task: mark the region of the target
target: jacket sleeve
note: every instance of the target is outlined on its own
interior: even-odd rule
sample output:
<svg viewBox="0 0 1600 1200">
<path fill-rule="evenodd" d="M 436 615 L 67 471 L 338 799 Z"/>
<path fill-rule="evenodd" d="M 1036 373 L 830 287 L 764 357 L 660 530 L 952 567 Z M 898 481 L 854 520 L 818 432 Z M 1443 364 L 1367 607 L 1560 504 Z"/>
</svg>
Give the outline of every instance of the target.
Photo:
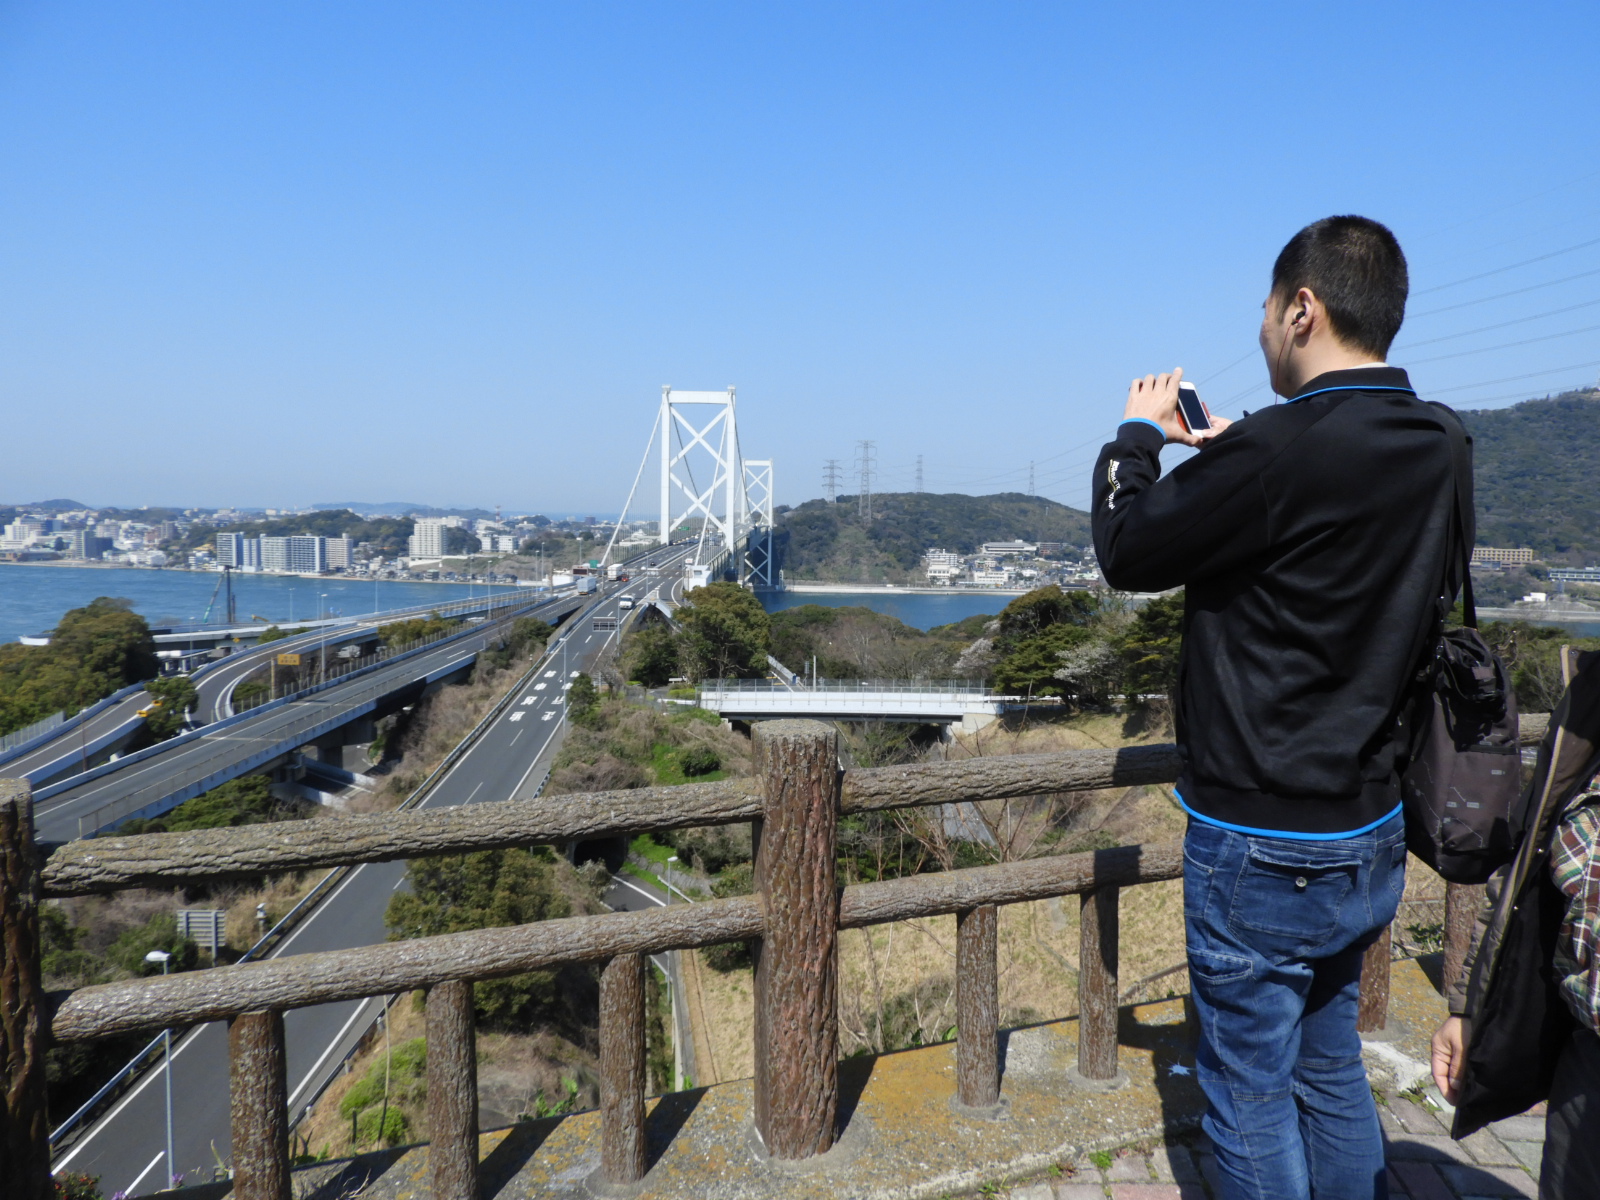
<svg viewBox="0 0 1600 1200">
<path fill-rule="evenodd" d="M 1092 527 L 1097 558 L 1106 581 L 1115 588 L 1134 591 L 1164 591 L 1203 577 L 1223 573 L 1246 562 L 1269 546 L 1269 508 L 1262 476 L 1277 454 L 1243 422 L 1224 431 L 1193 456 L 1162 478 L 1159 454 L 1165 439 L 1156 426 L 1146 421 L 1126 421 L 1102 450 L 1095 469 L 1092 498 Z"/>
</svg>

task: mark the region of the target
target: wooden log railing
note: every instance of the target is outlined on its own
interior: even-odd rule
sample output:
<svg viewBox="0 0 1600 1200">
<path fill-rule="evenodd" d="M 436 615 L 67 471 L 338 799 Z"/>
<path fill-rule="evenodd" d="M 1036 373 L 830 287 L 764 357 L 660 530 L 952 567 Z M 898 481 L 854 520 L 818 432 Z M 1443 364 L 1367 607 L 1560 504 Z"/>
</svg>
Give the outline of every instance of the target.
<svg viewBox="0 0 1600 1200">
<path fill-rule="evenodd" d="M 296 1007 L 426 988 L 431 1187 L 438 1200 L 477 1197 L 477 1119 L 472 982 L 575 962 L 600 963 L 601 1181 L 618 1187 L 638 1183 L 648 1170 L 644 1116 L 644 955 L 733 941 L 755 943 L 755 1128 L 769 1156 L 800 1160 L 829 1150 L 838 1132 L 837 931 L 951 913 L 957 917 L 957 1105 L 980 1114 L 1001 1104 L 996 951 L 998 906 L 1069 895 L 1081 897 L 1078 1079 L 1092 1087 L 1117 1080 L 1118 907 L 1121 888 L 1181 877 L 1182 845 L 1177 841 L 1005 863 L 838 888 L 835 881 L 836 823 L 842 813 L 1013 798 L 1173 781 L 1179 762 L 1170 745 L 996 758 L 841 772 L 834 730 L 813 721 L 775 721 L 755 727 L 757 779 L 348 818 L 330 840 L 321 822 L 93 839 L 36 849 L 27 784 L 0 780 L 0 1080 L 5 1086 L 0 1145 L 10 1195 L 26 1200 L 52 1197 L 42 1064 L 45 1045 L 220 1020 L 229 1020 L 235 1193 L 242 1200 L 288 1200 L 290 1194 L 282 1012 Z M 647 911 L 567 918 L 87 987 L 47 1000 L 41 988 L 37 906 L 41 898 L 225 880 L 266 873 L 576 840 L 744 820 L 756 823 L 755 895 Z M 1387 956 L 1369 955 L 1362 1020 L 1381 1025 L 1387 998 Z"/>
</svg>

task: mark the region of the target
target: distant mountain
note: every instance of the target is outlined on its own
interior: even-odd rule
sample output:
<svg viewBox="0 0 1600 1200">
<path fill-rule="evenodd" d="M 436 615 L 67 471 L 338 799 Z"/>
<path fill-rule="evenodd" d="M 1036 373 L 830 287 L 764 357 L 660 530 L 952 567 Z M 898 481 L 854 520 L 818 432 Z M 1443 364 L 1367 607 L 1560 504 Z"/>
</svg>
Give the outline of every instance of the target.
<svg viewBox="0 0 1600 1200">
<path fill-rule="evenodd" d="M 495 513 L 481 508 L 437 508 L 409 502 L 371 502 L 348 501 L 344 502 L 316 502 L 311 507 L 315 510 L 346 510 L 369 515 L 438 517 L 449 516 L 459 516 L 471 518 L 493 518 Z"/>
<path fill-rule="evenodd" d="M 8 508 L 23 509 L 34 511 L 57 512 L 68 512 L 88 509 L 96 507 L 69 499 L 53 499 L 23 504 L 11 504 L 3 506 Z"/>
<path fill-rule="evenodd" d="M 1505 547 L 1530 546 L 1547 560 L 1588 566 L 1600 561 L 1600 390 L 1580 390 L 1497 409 L 1461 410 L 1460 414 L 1474 439 L 1474 469 L 1478 545 Z"/>
<path fill-rule="evenodd" d="M 921 579 L 921 556 L 932 547 L 966 555 L 975 552 L 984 542 L 1010 540 L 1061 542 L 1075 546 L 1090 545 L 1089 514 L 1044 498 L 1014 492 L 978 497 L 960 494 L 886 493 L 872 496 L 872 520 L 862 519 L 855 497 L 842 497 L 834 504 L 818 499 L 778 512 L 779 556 L 786 579 L 837 582 L 910 582 Z"/>
</svg>

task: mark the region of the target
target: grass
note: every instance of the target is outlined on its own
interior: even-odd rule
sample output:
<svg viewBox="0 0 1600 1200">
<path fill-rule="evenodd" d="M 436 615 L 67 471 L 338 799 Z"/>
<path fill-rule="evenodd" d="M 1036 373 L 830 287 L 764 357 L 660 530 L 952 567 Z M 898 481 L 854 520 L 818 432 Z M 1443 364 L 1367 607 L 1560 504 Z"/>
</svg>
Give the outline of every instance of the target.
<svg viewBox="0 0 1600 1200">
<path fill-rule="evenodd" d="M 682 748 L 662 743 L 658 743 L 652 747 L 650 766 L 659 785 L 678 785 L 692 782 L 697 783 L 718 781 L 728 777 L 728 772 L 722 769 L 694 776 L 684 775 L 679 765 L 678 756 Z"/>
</svg>

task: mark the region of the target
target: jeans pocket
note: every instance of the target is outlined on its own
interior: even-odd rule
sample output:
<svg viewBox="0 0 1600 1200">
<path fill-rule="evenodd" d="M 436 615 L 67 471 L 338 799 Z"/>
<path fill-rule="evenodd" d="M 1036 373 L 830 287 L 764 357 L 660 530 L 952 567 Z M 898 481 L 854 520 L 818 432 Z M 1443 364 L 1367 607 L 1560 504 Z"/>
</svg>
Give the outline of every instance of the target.
<svg viewBox="0 0 1600 1200">
<path fill-rule="evenodd" d="M 1314 949 L 1332 937 L 1339 925 L 1342 907 L 1353 891 L 1361 862 L 1353 856 L 1318 854 L 1314 849 L 1268 848 L 1251 845 L 1237 883 L 1229 913 L 1229 929 L 1249 946 L 1268 957 L 1291 957 Z"/>
<path fill-rule="evenodd" d="M 1242 981 L 1250 977 L 1253 969 L 1252 961 L 1245 957 L 1190 947 L 1187 952 L 1188 964 L 1192 986 L 1203 985 L 1215 987 Z"/>
</svg>

